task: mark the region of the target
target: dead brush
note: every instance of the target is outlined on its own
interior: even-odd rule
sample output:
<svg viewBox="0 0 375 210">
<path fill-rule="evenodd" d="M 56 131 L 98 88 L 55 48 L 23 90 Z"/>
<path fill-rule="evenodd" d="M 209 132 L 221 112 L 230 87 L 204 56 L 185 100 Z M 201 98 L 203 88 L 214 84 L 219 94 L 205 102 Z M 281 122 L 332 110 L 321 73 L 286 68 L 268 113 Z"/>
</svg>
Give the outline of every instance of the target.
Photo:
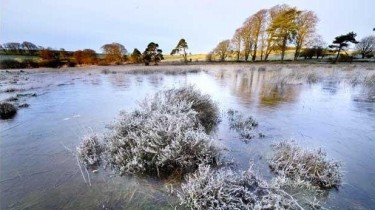
<svg viewBox="0 0 375 210">
<path fill-rule="evenodd" d="M 84 165 L 88 168 L 94 168 L 98 166 L 99 166 L 101 159 L 101 154 L 103 150 L 102 146 L 99 142 L 98 136 L 96 135 L 88 135 L 84 137 L 83 138 L 81 143 L 76 149 L 79 158 Z"/>
<path fill-rule="evenodd" d="M 223 169 L 213 170 L 208 166 L 200 165 L 196 172 L 187 176 L 186 182 L 181 185 L 181 191 L 177 192 L 181 205 L 189 208 L 198 210 L 203 209 L 303 209 L 290 195 L 283 191 L 278 189 L 269 187 L 265 182 L 255 176 L 251 170 L 244 172 L 237 173 L 229 169 Z"/>
<path fill-rule="evenodd" d="M 244 140 L 248 140 L 252 139 L 257 136 L 262 137 L 263 137 L 263 134 L 256 131 L 256 129 L 258 126 L 258 122 L 254 120 L 251 116 L 247 117 L 244 117 L 241 113 L 236 110 L 229 109 L 227 113 L 230 128 L 233 129 L 240 134 L 241 138 Z"/>
<path fill-rule="evenodd" d="M 326 160 L 326 153 L 320 149 L 313 151 L 304 150 L 292 141 L 283 141 L 273 145 L 274 153 L 273 157 L 269 160 L 269 165 L 273 172 L 280 175 L 284 175 L 289 178 L 293 180 L 301 180 L 309 182 L 322 188 L 330 188 L 340 186 L 342 174 L 340 170 L 341 164 L 340 162 Z"/>
<path fill-rule="evenodd" d="M 187 86 L 187 87 L 176 89 L 171 89 L 164 92 L 165 95 L 169 103 L 175 103 L 179 101 L 185 101 L 191 104 L 191 109 L 197 112 L 197 116 L 200 122 L 204 127 L 206 131 L 210 131 L 219 121 L 219 111 L 217 106 L 212 100 L 209 95 L 205 95 L 203 94 L 192 86 Z"/>
<path fill-rule="evenodd" d="M 113 133 L 108 135 L 105 139 L 105 160 L 110 167 L 120 174 L 144 174 L 161 177 L 162 176 L 168 176 L 178 171 L 184 174 L 195 170 L 199 164 L 209 164 L 216 165 L 219 160 L 220 149 L 215 144 L 211 137 L 205 132 L 205 128 L 200 120 L 202 116 L 206 116 L 207 106 L 202 104 L 211 102 L 209 98 L 189 88 L 173 89 L 159 92 L 152 97 L 146 99 L 141 103 L 139 108 L 130 113 L 124 112 L 119 120 L 113 127 Z M 206 107 L 203 109 L 193 109 L 193 104 L 199 102 L 197 107 Z M 210 126 L 213 120 L 210 120 L 206 126 Z M 213 119 L 217 119 L 217 116 L 212 116 Z M 213 104 L 209 107 L 215 107 Z M 210 114 L 216 113 L 215 111 Z"/>
</svg>

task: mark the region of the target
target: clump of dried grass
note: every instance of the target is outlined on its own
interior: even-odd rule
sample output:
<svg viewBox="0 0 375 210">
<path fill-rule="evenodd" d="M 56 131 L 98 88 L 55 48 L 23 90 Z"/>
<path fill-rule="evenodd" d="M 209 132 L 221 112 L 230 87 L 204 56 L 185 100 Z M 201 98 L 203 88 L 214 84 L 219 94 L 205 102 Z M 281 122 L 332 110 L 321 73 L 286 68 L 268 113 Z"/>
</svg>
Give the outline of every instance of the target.
<svg viewBox="0 0 375 210">
<path fill-rule="evenodd" d="M 203 94 L 192 86 L 182 88 L 176 89 L 171 89 L 164 92 L 165 95 L 169 103 L 175 103 L 181 101 L 185 101 L 191 104 L 191 109 L 197 112 L 197 116 L 199 121 L 208 132 L 219 122 L 219 111 L 217 106 L 212 100 L 210 96 Z"/>
<path fill-rule="evenodd" d="M 190 86 L 186 88 L 172 89 L 156 93 L 153 97 L 146 99 L 141 103 L 139 108 L 134 111 L 129 113 L 125 112 L 121 114 L 119 121 L 113 127 L 113 133 L 106 137 L 105 144 L 105 159 L 109 166 L 121 174 L 129 173 L 132 174 L 145 174 L 161 176 L 167 176 L 179 170 L 182 174 L 193 171 L 197 168 L 199 164 L 216 164 L 219 158 L 219 149 L 214 143 L 211 137 L 204 131 L 211 126 L 217 118 L 216 111 L 210 110 L 217 107 L 211 101 L 209 97 L 201 94 Z M 202 119 L 205 117 L 211 117 L 212 119 Z"/>
<path fill-rule="evenodd" d="M 292 197 L 283 191 L 275 188 L 270 187 L 263 181 L 255 176 L 250 169 L 246 172 L 236 173 L 229 169 L 223 169 L 213 170 L 208 166 L 200 165 L 196 172 L 187 176 L 186 182 L 181 185 L 181 190 L 178 194 L 181 204 L 191 209 L 302 209 Z"/>
<path fill-rule="evenodd" d="M 280 175 L 285 176 L 295 181 L 299 180 L 313 184 L 322 188 L 330 188 L 340 186 L 342 174 L 340 170 L 341 164 L 340 162 L 326 160 L 326 153 L 320 149 L 313 151 L 304 150 L 300 147 L 294 142 L 290 141 L 283 141 L 273 145 L 274 151 L 275 152 L 273 156 L 269 162 L 270 167 L 275 173 Z"/>
<path fill-rule="evenodd" d="M 99 166 L 99 165 L 101 161 L 101 155 L 103 151 L 103 148 L 99 141 L 99 139 L 97 135 L 88 135 L 84 137 L 83 137 L 82 141 L 78 147 L 76 149 L 78 156 L 81 161 L 87 168 L 91 168 Z"/>
<path fill-rule="evenodd" d="M 261 133 L 259 133 L 255 130 L 258 126 L 258 122 L 251 117 L 252 116 L 246 117 L 242 114 L 236 110 L 229 109 L 227 113 L 230 128 L 236 130 L 240 135 L 243 140 L 248 140 L 252 139 L 257 136 L 261 137 L 265 136 Z"/>
</svg>

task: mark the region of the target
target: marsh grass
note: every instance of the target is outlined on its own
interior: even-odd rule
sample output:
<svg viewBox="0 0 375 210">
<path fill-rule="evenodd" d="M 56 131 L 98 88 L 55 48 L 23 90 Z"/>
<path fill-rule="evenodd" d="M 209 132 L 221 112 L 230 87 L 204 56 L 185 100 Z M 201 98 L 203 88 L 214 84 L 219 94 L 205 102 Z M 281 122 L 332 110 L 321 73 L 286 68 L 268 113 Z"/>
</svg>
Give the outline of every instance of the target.
<svg viewBox="0 0 375 210">
<path fill-rule="evenodd" d="M 180 200 L 181 204 L 191 209 L 302 209 L 294 199 L 287 193 L 279 189 L 268 186 L 267 183 L 255 176 L 251 169 L 247 171 L 237 173 L 229 169 L 223 169 L 213 170 L 208 166 L 200 165 L 196 172 L 187 176 L 186 182 L 181 185 L 181 191 L 177 194 Z"/>
<path fill-rule="evenodd" d="M 0 105 L 0 119 L 8 119 L 12 118 L 16 115 L 17 111 L 17 109 L 13 104 L 5 102 L 1 102 Z"/>
<path fill-rule="evenodd" d="M 326 153 L 321 149 L 311 151 L 307 150 L 304 150 L 292 141 L 283 141 L 273 145 L 274 153 L 273 157 L 269 160 L 269 165 L 272 171 L 277 174 L 291 179 L 295 181 L 303 181 L 318 186 L 323 189 L 336 187 L 340 186 L 342 174 L 340 169 L 342 163 L 334 161 L 330 161 L 326 159 Z"/>
<path fill-rule="evenodd" d="M 108 135 L 105 139 L 105 160 L 109 166 L 121 175 L 126 174 L 145 174 L 159 177 L 163 177 L 178 173 L 183 174 L 194 171 L 200 164 L 205 164 L 214 165 L 218 164 L 220 154 L 220 150 L 211 137 L 206 133 L 206 129 L 210 127 L 218 118 L 217 113 L 216 107 L 208 96 L 202 94 L 191 87 L 167 90 L 156 93 L 153 97 L 145 99 L 141 104 L 139 108 L 129 113 L 125 112 L 121 113 L 119 121 L 113 127 L 113 133 Z"/>
<path fill-rule="evenodd" d="M 174 104 L 172 103 L 177 103 L 180 101 L 185 101 L 191 104 L 191 109 L 197 112 L 198 121 L 201 123 L 208 133 L 212 128 L 216 126 L 219 121 L 219 111 L 217 106 L 212 100 L 209 95 L 205 95 L 203 94 L 192 86 L 188 86 L 184 88 L 174 89 L 165 91 L 165 95 L 168 99 L 169 103 Z"/>
<path fill-rule="evenodd" d="M 79 146 L 76 148 L 77 154 L 82 163 L 88 168 L 93 168 L 98 167 L 101 161 L 101 154 L 103 150 L 102 146 L 99 141 L 99 139 L 97 135 L 88 135 L 84 136 Z"/>
<path fill-rule="evenodd" d="M 233 129 L 237 132 L 238 132 L 241 138 L 246 142 L 256 137 L 264 137 L 264 134 L 260 133 L 256 129 L 258 126 L 258 122 L 251 117 L 252 116 L 246 117 L 244 117 L 244 115 L 236 110 L 229 109 L 227 112 L 227 116 L 229 121 L 229 125 L 231 129 Z"/>
</svg>

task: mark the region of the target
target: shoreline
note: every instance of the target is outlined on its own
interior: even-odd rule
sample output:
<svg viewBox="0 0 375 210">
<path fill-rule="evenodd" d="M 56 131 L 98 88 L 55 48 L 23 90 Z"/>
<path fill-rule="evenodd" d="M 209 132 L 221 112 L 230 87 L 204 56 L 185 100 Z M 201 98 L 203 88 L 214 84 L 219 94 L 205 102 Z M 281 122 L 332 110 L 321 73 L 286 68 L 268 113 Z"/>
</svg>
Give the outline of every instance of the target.
<svg viewBox="0 0 375 210">
<path fill-rule="evenodd" d="M 229 66 L 243 68 L 249 67 L 256 68 L 261 68 L 272 67 L 276 67 L 297 68 L 302 66 L 306 67 L 309 66 L 329 68 L 343 67 L 348 68 L 364 68 L 367 70 L 375 70 L 375 62 L 362 62 L 342 63 L 338 63 L 334 64 L 326 62 L 279 62 L 274 61 L 270 62 L 192 62 L 187 64 L 179 63 L 162 62 L 157 65 L 146 66 L 143 64 L 133 64 L 111 65 L 106 66 L 92 65 L 88 65 L 72 67 L 50 68 L 46 67 L 34 68 L 26 68 L 4 69 L 0 69 L 0 72 L 16 72 L 20 71 L 29 72 L 53 72 L 81 70 L 101 70 L 99 71 L 108 70 L 113 70 L 126 72 L 129 71 L 129 73 L 144 72 L 150 71 L 151 72 L 167 71 L 171 70 L 175 71 L 193 67 L 199 68 L 202 70 L 208 67 L 227 67 Z"/>
</svg>

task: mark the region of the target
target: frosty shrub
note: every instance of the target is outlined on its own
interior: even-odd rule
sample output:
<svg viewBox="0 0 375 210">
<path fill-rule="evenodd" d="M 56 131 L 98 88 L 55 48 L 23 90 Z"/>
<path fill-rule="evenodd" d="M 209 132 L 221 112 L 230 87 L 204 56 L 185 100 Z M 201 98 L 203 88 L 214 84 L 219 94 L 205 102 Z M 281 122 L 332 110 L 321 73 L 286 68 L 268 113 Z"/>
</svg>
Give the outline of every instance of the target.
<svg viewBox="0 0 375 210">
<path fill-rule="evenodd" d="M 0 104 L 0 119 L 9 119 L 13 117 L 17 112 L 17 111 L 16 107 L 12 104 L 5 102 L 1 103 Z"/>
<path fill-rule="evenodd" d="M 132 174 L 145 174 L 161 176 L 167 176 L 177 171 L 182 174 L 188 172 L 194 171 L 200 164 L 216 164 L 219 157 L 219 149 L 214 144 L 210 136 L 205 133 L 205 130 L 200 120 L 200 116 L 206 116 L 205 109 L 197 110 L 193 109 L 193 102 L 182 99 L 182 94 L 193 97 L 199 97 L 200 94 L 190 89 L 181 88 L 183 89 L 173 89 L 156 93 L 153 97 L 146 99 L 141 103 L 139 108 L 132 112 L 128 113 L 125 112 L 121 113 L 119 121 L 113 126 L 114 132 L 110 135 L 106 137 L 106 161 L 113 169 L 121 174 L 129 173 Z M 204 101 L 209 100 L 204 95 L 202 100 L 198 99 L 198 107 Z"/>
<path fill-rule="evenodd" d="M 250 170 L 242 173 L 236 173 L 229 169 L 212 170 L 209 166 L 205 166 L 201 165 L 195 173 L 187 176 L 186 182 L 181 185 L 181 190 L 178 194 L 181 204 L 192 209 L 275 209 L 301 209 L 301 208 L 290 195 L 278 189 L 269 187 L 266 183 L 255 176 Z"/>
<path fill-rule="evenodd" d="M 230 128 L 236 130 L 244 140 L 249 140 L 257 136 L 263 136 L 263 134 L 257 132 L 255 129 L 258 125 L 258 121 L 257 123 L 252 117 L 249 117 L 245 118 L 242 114 L 235 110 L 229 109 L 227 113 Z"/>
<path fill-rule="evenodd" d="M 187 103 L 191 103 L 191 108 L 197 112 L 197 116 L 200 122 L 204 127 L 206 131 L 210 131 L 219 121 L 219 111 L 217 106 L 212 100 L 209 95 L 205 95 L 203 94 L 192 86 L 176 89 L 171 89 L 164 92 L 165 96 L 169 103 L 174 103 L 182 101 L 186 101 Z"/>
<path fill-rule="evenodd" d="M 326 153 L 320 149 L 315 151 L 310 151 L 304 150 L 297 145 L 291 141 L 283 141 L 273 145 L 274 149 L 274 154 L 269 163 L 270 167 L 275 173 L 292 179 L 293 180 L 297 180 L 309 182 L 322 188 L 329 188 L 338 186 L 340 184 L 342 175 L 340 169 L 341 165 L 339 162 L 331 161 L 326 160 Z"/>
<path fill-rule="evenodd" d="M 81 144 L 76 148 L 78 155 L 79 158 L 85 166 L 89 168 L 98 166 L 100 164 L 101 158 L 101 154 L 103 150 L 102 145 L 100 145 L 97 135 L 86 135 L 82 140 Z"/>
</svg>

